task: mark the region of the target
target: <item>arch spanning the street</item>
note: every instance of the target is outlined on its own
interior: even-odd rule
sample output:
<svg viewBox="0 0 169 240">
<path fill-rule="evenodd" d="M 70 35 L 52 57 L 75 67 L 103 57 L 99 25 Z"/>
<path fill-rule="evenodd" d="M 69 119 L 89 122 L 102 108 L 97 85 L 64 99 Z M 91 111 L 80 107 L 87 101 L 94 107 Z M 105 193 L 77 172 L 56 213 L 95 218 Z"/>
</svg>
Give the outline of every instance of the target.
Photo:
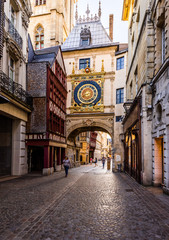
<svg viewBox="0 0 169 240">
<path fill-rule="evenodd" d="M 75 138 L 76 136 L 82 132 L 91 131 L 100 131 L 108 133 L 111 137 L 113 140 L 114 126 L 114 114 L 110 115 L 111 114 L 95 114 L 92 116 L 87 114 L 79 117 L 78 115 L 73 114 L 67 116 L 67 122 L 66 135 L 68 140 L 71 139 Z"/>
</svg>

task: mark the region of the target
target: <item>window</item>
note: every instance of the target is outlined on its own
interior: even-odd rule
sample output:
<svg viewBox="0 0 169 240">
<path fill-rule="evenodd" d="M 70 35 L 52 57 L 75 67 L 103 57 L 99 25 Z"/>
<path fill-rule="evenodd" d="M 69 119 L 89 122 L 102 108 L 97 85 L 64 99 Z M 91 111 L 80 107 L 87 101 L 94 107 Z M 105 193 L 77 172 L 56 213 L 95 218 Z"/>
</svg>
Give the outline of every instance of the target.
<svg viewBox="0 0 169 240">
<path fill-rule="evenodd" d="M 122 116 L 116 116 L 116 122 L 122 122 L 122 118 L 123 120 Z"/>
<path fill-rule="evenodd" d="M 41 49 L 44 48 L 44 29 L 40 26 L 39 25 L 36 29 L 35 34 L 35 50 Z"/>
<path fill-rule="evenodd" d="M 79 62 L 79 69 L 85 69 L 87 66 L 87 64 L 90 69 L 90 58 L 85 58 L 87 59 L 80 59 Z M 87 61 L 88 61 L 88 62 L 87 63 Z"/>
<path fill-rule="evenodd" d="M 91 41 L 91 34 L 90 27 L 88 28 L 85 24 L 85 27 L 81 29 L 80 38 L 80 46 L 89 46 Z"/>
<path fill-rule="evenodd" d="M 134 74 L 135 76 L 135 81 L 136 91 L 136 95 L 138 91 L 138 72 L 137 68 L 138 70 L 137 66 Z"/>
<path fill-rule="evenodd" d="M 15 64 L 13 59 L 11 58 L 10 57 L 9 64 L 9 74 L 10 80 L 11 78 L 14 82 L 15 67 Z"/>
<path fill-rule="evenodd" d="M 11 6 L 11 21 L 14 26 L 15 24 L 15 12 L 13 6 Z"/>
<path fill-rule="evenodd" d="M 89 39 L 82 39 L 81 41 L 81 45 L 84 46 L 88 46 L 89 44 Z"/>
<path fill-rule="evenodd" d="M 120 57 L 122 58 L 117 58 L 116 66 L 116 70 L 124 69 L 124 57 Z"/>
<path fill-rule="evenodd" d="M 163 27 L 162 30 L 162 64 L 165 60 L 165 27 Z"/>
<path fill-rule="evenodd" d="M 133 81 L 131 81 L 130 86 L 130 99 L 133 99 Z"/>
<path fill-rule="evenodd" d="M 46 0 L 36 0 L 35 5 L 38 6 L 36 5 L 41 5 L 46 4 Z"/>
<path fill-rule="evenodd" d="M 119 104 L 124 102 L 124 88 L 119 88 L 121 89 L 117 89 L 116 92 L 116 104 Z"/>
</svg>

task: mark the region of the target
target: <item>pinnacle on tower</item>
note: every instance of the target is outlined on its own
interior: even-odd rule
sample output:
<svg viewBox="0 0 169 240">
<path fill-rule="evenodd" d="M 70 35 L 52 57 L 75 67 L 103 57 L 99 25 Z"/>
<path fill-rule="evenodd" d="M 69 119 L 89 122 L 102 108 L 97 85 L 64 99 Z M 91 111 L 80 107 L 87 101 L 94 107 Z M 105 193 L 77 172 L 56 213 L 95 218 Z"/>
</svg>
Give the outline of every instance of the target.
<svg viewBox="0 0 169 240">
<path fill-rule="evenodd" d="M 78 20 L 78 8 L 76 3 L 76 8 L 75 17 L 76 23 Z"/>
<path fill-rule="evenodd" d="M 99 1 L 99 5 L 98 16 L 100 20 L 101 17 L 101 1 Z"/>
</svg>

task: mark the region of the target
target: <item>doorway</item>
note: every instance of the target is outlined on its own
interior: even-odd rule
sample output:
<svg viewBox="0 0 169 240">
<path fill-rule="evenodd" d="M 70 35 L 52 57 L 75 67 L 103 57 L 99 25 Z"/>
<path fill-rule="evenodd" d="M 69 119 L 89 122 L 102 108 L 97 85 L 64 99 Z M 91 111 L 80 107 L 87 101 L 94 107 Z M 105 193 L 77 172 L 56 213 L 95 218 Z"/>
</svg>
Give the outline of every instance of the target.
<svg viewBox="0 0 169 240">
<path fill-rule="evenodd" d="M 159 137 L 161 138 L 155 138 L 154 145 L 154 184 L 157 185 L 161 185 L 161 187 L 164 183 L 164 146 L 163 137 Z"/>
<path fill-rule="evenodd" d="M 42 172 L 44 165 L 44 148 L 42 147 L 29 147 L 28 150 L 28 164 L 29 172 Z"/>
<path fill-rule="evenodd" d="M 12 146 L 12 119 L 2 116 L 0 116 L 0 176 L 11 175 L 11 170 Z"/>
</svg>

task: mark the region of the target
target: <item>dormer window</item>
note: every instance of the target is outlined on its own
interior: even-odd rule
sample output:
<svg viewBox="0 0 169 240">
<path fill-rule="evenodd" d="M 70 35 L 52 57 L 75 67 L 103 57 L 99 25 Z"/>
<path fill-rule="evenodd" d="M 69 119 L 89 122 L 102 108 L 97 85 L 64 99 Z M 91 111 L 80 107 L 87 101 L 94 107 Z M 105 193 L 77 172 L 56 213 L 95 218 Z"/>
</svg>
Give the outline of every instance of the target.
<svg viewBox="0 0 169 240">
<path fill-rule="evenodd" d="M 91 35 L 90 28 L 91 27 L 87 28 L 86 24 L 84 28 L 82 28 L 80 35 L 80 46 L 85 46 L 83 47 L 88 46 L 89 46 L 91 42 Z"/>
<path fill-rule="evenodd" d="M 81 46 L 88 46 L 90 42 L 89 43 L 89 39 L 81 39 Z"/>
</svg>

